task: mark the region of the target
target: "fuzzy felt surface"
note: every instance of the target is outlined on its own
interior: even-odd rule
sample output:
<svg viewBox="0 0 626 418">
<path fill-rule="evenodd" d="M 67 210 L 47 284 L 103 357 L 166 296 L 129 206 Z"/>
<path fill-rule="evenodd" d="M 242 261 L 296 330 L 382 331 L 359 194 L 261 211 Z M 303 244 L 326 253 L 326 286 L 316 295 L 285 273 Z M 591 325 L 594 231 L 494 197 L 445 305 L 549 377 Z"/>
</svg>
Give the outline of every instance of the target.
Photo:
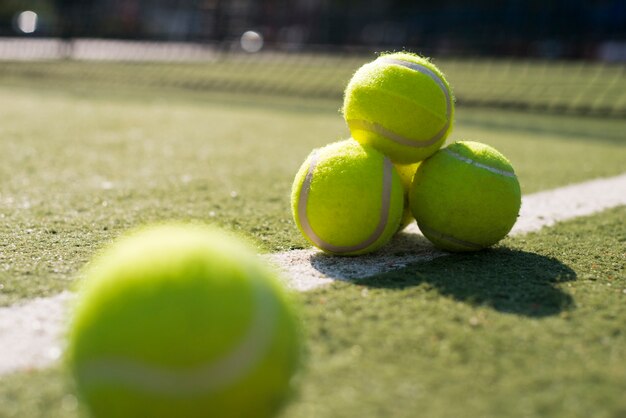
<svg viewBox="0 0 626 418">
<path fill-rule="evenodd" d="M 420 165 L 415 175 L 409 199 L 411 208 L 421 230 L 437 247 L 452 251 L 466 251 L 480 249 L 494 244 L 503 238 L 513 226 L 517 218 L 521 203 L 521 193 L 519 183 L 508 160 L 496 150 L 484 144 L 468 141 L 455 143 L 439 151 Z"/>
<path fill-rule="evenodd" d="M 315 245 L 302 227 L 302 221 L 298 213 L 298 204 L 302 190 L 303 183 L 311 165 L 311 161 L 314 152 L 317 161 L 311 180 L 306 210 L 306 216 L 313 231 L 326 242 L 338 246 L 352 246 L 367 240 L 379 224 L 381 213 L 383 186 L 383 168 L 384 156 L 373 148 L 361 145 L 354 140 L 350 139 L 331 144 L 314 151 L 306 160 L 296 175 L 292 189 L 292 212 L 296 223 L 305 237 Z M 389 211 L 384 230 L 377 241 L 363 250 L 343 254 L 348 255 L 360 254 L 374 251 L 386 243 L 397 230 L 404 209 L 403 196 L 403 189 L 399 175 L 393 167 L 391 182 Z"/>
<path fill-rule="evenodd" d="M 452 129 L 454 114 L 453 96 L 450 87 L 439 69 L 427 59 L 408 53 L 385 54 L 373 61 L 362 66 L 353 76 L 345 90 L 343 110 L 344 117 L 354 138 L 362 143 L 371 145 L 390 157 L 395 162 L 405 164 L 416 162 L 424 159 L 439 149 Z M 412 64 L 416 64 L 440 80 L 440 84 L 427 74 L 402 65 L 390 64 L 389 59 Z M 394 135 L 400 136 L 411 145 L 403 144 L 393 140 Z M 363 121 L 376 125 L 378 129 L 364 124 Z M 381 128 L 390 133 L 381 133 Z"/>
<path fill-rule="evenodd" d="M 205 416 L 203 411 L 211 410 L 226 417 L 271 416 L 289 391 L 289 381 L 297 366 L 300 348 L 298 324 L 293 307 L 271 271 L 255 258 L 253 251 L 232 236 L 204 226 L 170 224 L 140 230 L 115 243 L 91 265 L 82 284 L 68 337 L 67 362 L 75 377 L 80 395 L 90 407 L 94 417 L 173 416 L 179 413 L 187 417 Z"/>
<path fill-rule="evenodd" d="M 405 206 L 403 214 L 398 231 L 401 231 L 411 224 L 415 219 L 411 211 L 409 203 L 409 193 L 411 184 L 415 173 L 419 165 L 419 163 L 405 165 L 397 164 L 395 166 L 401 179 L 404 190 L 404 194 Z"/>
</svg>

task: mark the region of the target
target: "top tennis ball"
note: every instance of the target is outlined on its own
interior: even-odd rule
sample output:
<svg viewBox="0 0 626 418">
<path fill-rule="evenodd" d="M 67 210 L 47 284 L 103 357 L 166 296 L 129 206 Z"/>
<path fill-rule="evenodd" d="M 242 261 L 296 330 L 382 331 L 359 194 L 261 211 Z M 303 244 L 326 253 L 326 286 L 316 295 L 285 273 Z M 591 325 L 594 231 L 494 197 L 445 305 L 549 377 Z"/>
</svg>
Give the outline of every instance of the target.
<svg viewBox="0 0 626 418">
<path fill-rule="evenodd" d="M 358 69 L 347 86 L 344 97 L 343 114 L 353 138 L 363 144 L 369 144 L 391 158 L 394 163 L 407 164 L 423 160 L 439 149 L 452 129 L 454 110 L 453 96 L 449 86 L 442 73 L 430 61 L 415 54 L 403 52 L 383 55 Z"/>
</svg>

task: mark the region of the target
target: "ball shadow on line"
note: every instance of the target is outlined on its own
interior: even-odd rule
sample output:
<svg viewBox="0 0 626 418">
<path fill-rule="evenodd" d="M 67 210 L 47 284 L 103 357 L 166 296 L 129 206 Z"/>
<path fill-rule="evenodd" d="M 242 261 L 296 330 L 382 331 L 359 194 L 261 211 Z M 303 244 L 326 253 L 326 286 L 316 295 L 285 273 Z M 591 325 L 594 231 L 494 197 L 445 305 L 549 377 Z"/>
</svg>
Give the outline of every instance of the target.
<svg viewBox="0 0 626 418">
<path fill-rule="evenodd" d="M 370 257 L 393 260 L 394 256 L 406 254 L 406 247 L 412 246 L 411 255 L 422 257 L 425 261 L 410 264 L 395 270 L 361 279 L 347 280 L 353 284 L 375 288 L 384 288 L 392 290 L 400 290 L 425 284 L 435 288 L 440 294 L 473 305 L 490 307 L 496 311 L 530 317 L 544 317 L 554 315 L 573 308 L 574 302 L 572 297 L 556 286 L 561 283 L 576 280 L 576 272 L 556 259 L 533 253 L 501 247 L 470 253 L 449 254 L 437 251 L 419 235 L 402 238 L 404 245 L 397 247 L 393 244 L 384 249 L 382 254 L 355 258 L 332 257 L 320 253 L 311 258 L 311 262 L 314 267 L 327 275 L 331 271 L 337 272 L 337 266 L 345 265 L 347 271 L 357 260 L 367 262 Z M 346 277 L 334 277 L 346 281 Z M 328 263 L 332 258 L 332 265 Z"/>
<path fill-rule="evenodd" d="M 415 261 L 423 262 L 448 254 L 433 247 L 422 235 L 413 233 L 401 233 L 396 235 L 390 243 L 377 251 L 366 255 L 345 257 L 329 255 L 319 251 L 310 257 L 311 266 L 325 276 L 335 280 L 347 281 L 351 282 L 385 271 L 396 271 Z"/>
</svg>

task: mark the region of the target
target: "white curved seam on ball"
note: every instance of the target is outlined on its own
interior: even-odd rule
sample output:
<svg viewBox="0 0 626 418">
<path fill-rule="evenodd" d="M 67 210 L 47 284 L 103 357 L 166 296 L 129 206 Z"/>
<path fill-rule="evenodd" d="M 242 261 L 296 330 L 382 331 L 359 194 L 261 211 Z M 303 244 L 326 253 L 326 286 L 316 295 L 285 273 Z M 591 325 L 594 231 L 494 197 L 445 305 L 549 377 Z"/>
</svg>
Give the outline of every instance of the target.
<svg viewBox="0 0 626 418">
<path fill-rule="evenodd" d="M 404 136 L 392 131 L 377 123 L 359 119 L 351 119 L 347 121 L 350 128 L 359 129 L 373 132 L 401 145 L 417 148 L 423 148 L 433 145 L 439 141 L 447 132 L 451 122 L 451 118 L 452 102 L 450 94 L 445 84 L 437 74 L 423 65 L 398 59 L 385 57 L 381 57 L 376 61 L 392 65 L 398 65 L 426 75 L 432 79 L 440 88 L 445 96 L 446 104 L 446 121 L 442 129 L 431 138 L 425 141 L 421 141 Z"/>
<path fill-rule="evenodd" d="M 432 141 L 437 142 L 445 135 L 449 128 L 451 121 L 452 103 L 452 99 L 449 91 L 442 79 L 432 70 L 420 64 L 393 58 L 383 57 L 379 58 L 379 60 L 387 64 L 403 66 L 404 67 L 428 76 L 439 86 L 445 97 L 446 105 L 446 122 L 440 131 L 431 139 L 428 142 Z"/>
<path fill-rule="evenodd" d="M 298 203 L 298 215 L 301 226 L 307 236 L 314 244 L 320 248 L 333 253 L 347 253 L 359 251 L 365 249 L 378 240 L 386 228 L 388 219 L 391 202 L 393 166 L 390 160 L 384 156 L 383 165 L 383 173 L 381 205 L 381 210 L 378 224 L 370 236 L 360 243 L 350 246 L 339 246 L 331 244 L 325 241 L 315 233 L 309 221 L 307 211 L 309 193 L 314 171 L 317 164 L 317 152 L 314 152 L 311 157 L 308 172 L 302 185 Z"/>
<path fill-rule="evenodd" d="M 239 344 L 222 358 L 197 366 L 188 366 L 179 370 L 172 367 L 165 367 L 131 359 L 114 357 L 87 361 L 79 367 L 79 373 L 88 386 L 100 386 L 109 385 L 124 386 L 151 393 L 177 397 L 189 397 L 218 391 L 235 383 L 247 375 L 258 365 L 269 348 L 275 333 L 278 311 L 275 295 L 262 284 L 258 274 L 254 272 L 250 274 L 256 310 L 251 315 L 251 324 Z"/>
<path fill-rule="evenodd" d="M 439 136 L 439 134 L 429 140 L 416 142 L 417 141 L 407 137 L 405 137 L 390 130 L 377 123 L 358 119 L 349 119 L 347 121 L 348 125 L 351 130 L 363 130 L 375 133 L 380 135 L 400 145 L 416 148 L 424 148 L 436 144 L 441 138 L 445 132 L 445 130 Z"/>
<path fill-rule="evenodd" d="M 384 63 L 402 66 L 409 69 L 419 72 L 430 77 L 440 88 L 444 94 L 446 101 L 446 118 L 448 125 L 450 120 L 452 103 L 451 102 L 451 98 L 448 89 L 443 81 L 435 72 L 428 68 L 420 64 L 408 61 L 386 57 L 380 57 L 378 60 Z"/>
<path fill-rule="evenodd" d="M 440 232 L 424 225 L 418 223 L 418 226 L 421 231 L 427 234 L 435 235 L 438 239 L 446 240 L 452 243 L 466 247 L 476 249 L 480 249 L 484 248 L 484 246 L 469 241 L 461 240 L 452 236 L 447 235 Z"/>
<path fill-rule="evenodd" d="M 443 151 L 447 153 L 454 158 L 461 161 L 466 163 L 491 172 L 500 175 L 513 178 L 517 178 L 514 172 L 503 170 L 484 164 L 478 162 L 453 151 L 446 147 Z"/>
</svg>

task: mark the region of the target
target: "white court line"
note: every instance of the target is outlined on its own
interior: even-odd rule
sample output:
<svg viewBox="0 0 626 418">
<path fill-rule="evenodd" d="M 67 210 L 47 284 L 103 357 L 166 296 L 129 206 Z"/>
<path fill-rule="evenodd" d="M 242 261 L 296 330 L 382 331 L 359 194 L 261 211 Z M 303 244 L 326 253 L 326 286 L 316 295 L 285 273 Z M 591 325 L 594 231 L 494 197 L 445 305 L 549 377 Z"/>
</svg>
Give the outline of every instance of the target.
<svg viewBox="0 0 626 418">
<path fill-rule="evenodd" d="M 288 286 L 296 290 L 305 291 L 320 287 L 336 280 L 346 280 L 362 278 L 399 269 L 411 263 L 428 261 L 447 254 L 431 247 L 419 233 L 416 226 L 412 225 L 405 233 L 398 235 L 392 244 L 371 255 L 356 257 L 345 257 L 327 256 L 314 249 L 300 250 L 264 255 L 265 259 L 277 266 L 282 273 Z M 68 291 L 52 297 L 35 299 L 0 309 L 0 376 L 11 372 L 45 367 L 58 359 L 62 351 L 62 334 L 66 319 L 65 308 L 72 296 Z M 520 217 L 511 233 L 516 235 L 540 230 L 557 222 L 592 214 L 614 207 L 626 205 L 626 173 L 615 177 L 600 179 L 525 196 L 522 202 Z"/>
<path fill-rule="evenodd" d="M 414 222 L 403 234 L 399 234 L 392 243 L 374 254 L 355 258 L 327 256 L 315 249 L 300 250 L 271 254 L 266 257 L 282 271 L 289 287 L 302 291 L 310 290 L 324 285 L 336 280 L 346 280 L 363 278 L 398 269 L 412 263 L 428 261 L 434 258 L 449 254 L 435 249 L 422 239 L 417 226 Z M 553 225 L 557 222 L 593 214 L 615 206 L 626 205 L 626 173 L 615 177 L 595 180 L 524 196 L 519 217 L 511 232 L 512 235 L 528 233 Z M 419 240 L 424 242 L 420 245 L 416 245 Z"/>
<path fill-rule="evenodd" d="M 536 231 L 553 225 L 558 222 L 589 215 L 611 208 L 626 204 L 626 172 L 616 177 L 593 180 L 556 189 L 524 196 L 519 217 L 511 233 L 518 234 Z"/>
<path fill-rule="evenodd" d="M 63 331 L 67 303 L 73 295 L 68 292 L 63 293 L 47 298 L 36 298 L 24 304 L 19 304 L 9 307 L 0 308 L 0 376 L 16 370 L 24 370 L 44 367 L 58 359 L 63 351 L 60 342 Z"/>
</svg>

